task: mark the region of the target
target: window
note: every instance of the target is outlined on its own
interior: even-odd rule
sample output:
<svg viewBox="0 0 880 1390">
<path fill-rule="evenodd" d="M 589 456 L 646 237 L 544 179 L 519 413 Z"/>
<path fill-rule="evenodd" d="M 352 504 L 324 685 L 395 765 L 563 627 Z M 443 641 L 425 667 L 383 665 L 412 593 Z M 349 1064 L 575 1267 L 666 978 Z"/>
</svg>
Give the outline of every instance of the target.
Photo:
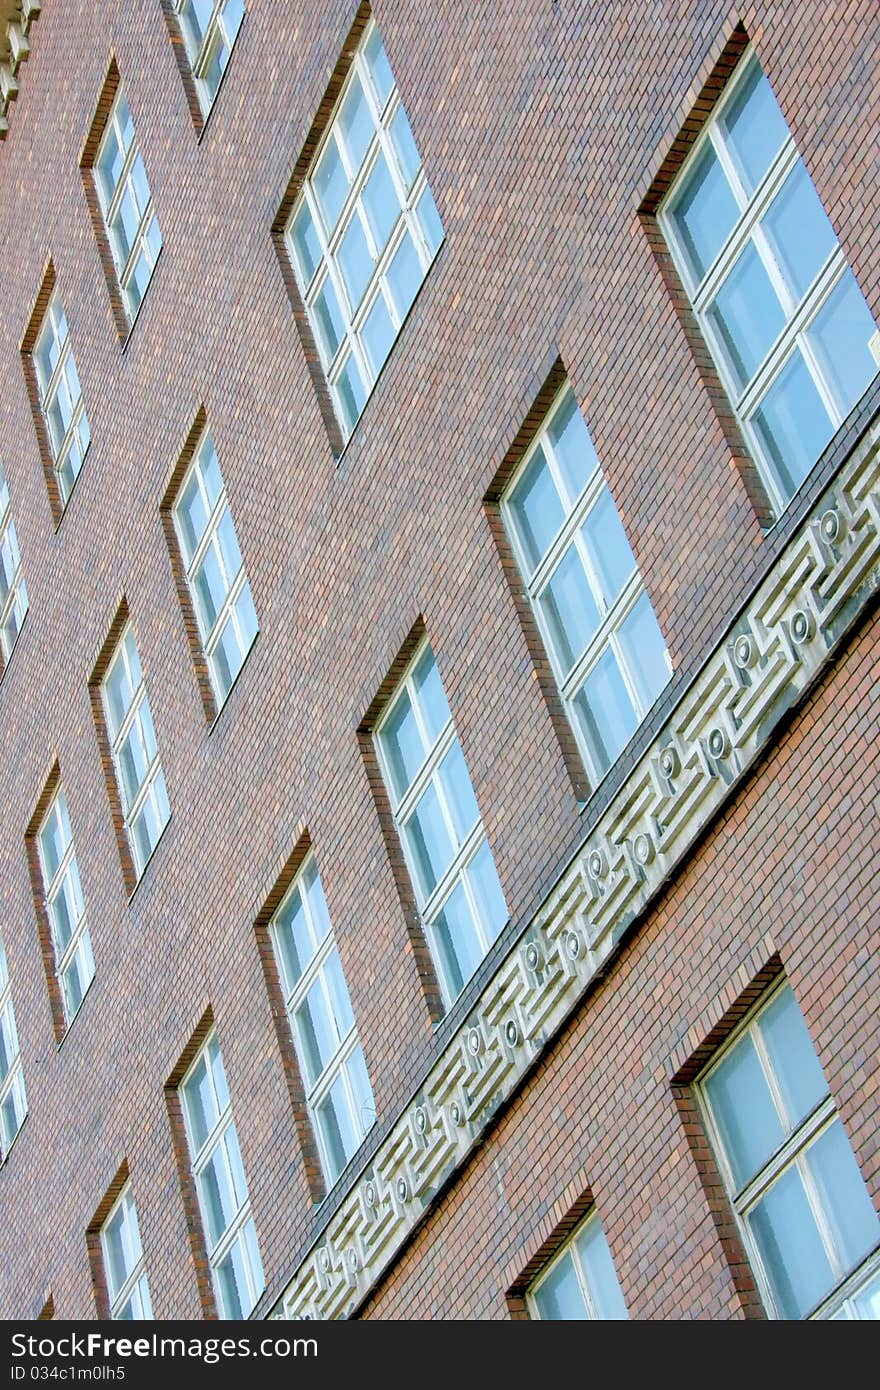
<svg viewBox="0 0 880 1390">
<path fill-rule="evenodd" d="M 417 653 L 376 733 L 380 763 L 422 918 L 447 1004 L 456 998 L 507 921 L 508 912 L 432 649 L 425 641 Z"/>
<path fill-rule="evenodd" d="M 350 435 L 444 235 L 440 220 L 378 30 L 371 22 L 356 53 L 327 132 L 315 156 L 287 227 L 287 245 L 344 436 Z"/>
<path fill-rule="evenodd" d="M 560 393 L 506 492 L 502 512 L 562 697 L 593 785 L 597 784 L 631 737 L 669 679 L 673 668 L 613 499 L 605 483 L 591 437 L 570 388 Z"/>
<path fill-rule="evenodd" d="M 123 805 L 124 825 L 135 864 L 136 874 L 139 878 L 170 816 L 170 809 L 150 711 L 132 627 L 128 623 L 102 683 L 104 707 L 118 784 Z"/>
<path fill-rule="evenodd" d="M 264 1288 L 264 1277 L 220 1050 L 215 1033 L 211 1033 L 182 1084 L 185 1124 L 215 1293 L 221 1317 L 234 1319 L 248 1317 Z"/>
<path fill-rule="evenodd" d="M 271 922 L 272 939 L 312 1120 L 318 1136 L 322 1165 L 328 1185 L 332 1185 L 377 1118 L 373 1096 L 314 855 L 310 854 Z"/>
<path fill-rule="evenodd" d="M 598 1213 L 593 1208 L 546 1270 L 535 1279 L 528 1290 L 527 1303 L 532 1317 L 543 1320 L 627 1320 L 628 1314 Z"/>
<path fill-rule="evenodd" d="M 206 117 L 213 103 L 245 13 L 245 6 L 241 0 L 175 0 L 175 8 L 181 28 L 203 115 Z"/>
<path fill-rule="evenodd" d="M 28 599 L 22 571 L 16 529 L 11 514 L 8 487 L 4 475 L 0 469 L 0 643 L 4 663 L 8 662 L 28 609 Z"/>
<path fill-rule="evenodd" d="M 130 1182 L 128 1182 L 101 1229 L 100 1240 L 110 1302 L 111 1317 L 115 1320 L 137 1320 L 152 1319 L 153 1315 L 135 1205 Z"/>
<path fill-rule="evenodd" d="M 175 525 L 201 637 L 208 660 L 217 705 L 222 706 L 258 631 L 257 619 L 216 454 L 210 434 L 204 434 L 174 508 Z"/>
<path fill-rule="evenodd" d="M 699 1090 L 719 1164 L 769 1315 L 788 1320 L 810 1316 L 877 1319 L 880 1315 L 880 1226 L 792 991 L 787 985 L 777 990 L 732 1040 L 700 1080 Z"/>
<path fill-rule="evenodd" d="M 38 835 L 39 856 L 52 934 L 56 971 L 61 989 L 65 1019 L 68 1025 L 76 1014 L 95 973 L 95 969 L 80 880 L 65 794 L 62 788 L 56 793 Z"/>
<path fill-rule="evenodd" d="M 116 271 L 123 294 L 129 322 L 133 322 L 144 296 L 162 246 L 162 238 L 144 165 L 137 143 L 130 111 L 124 93 L 120 90 L 115 98 L 95 160 L 94 172 L 100 204 L 107 230 Z"/>
<path fill-rule="evenodd" d="M 34 346 L 33 354 L 40 397 L 40 407 L 45 418 L 53 465 L 62 506 L 66 503 L 81 468 L 91 439 L 89 423 L 84 407 L 82 391 L 70 343 L 69 329 L 57 289 L 52 293 L 42 326 Z"/>
<path fill-rule="evenodd" d="M 877 329 L 758 61 L 752 54 L 744 60 L 660 211 L 661 223 L 724 384 L 776 507 L 782 508 L 803 481 L 830 438 L 879 370 L 868 344 Z"/>
<path fill-rule="evenodd" d="M 11 996 L 7 963 L 3 943 L 0 939 L 0 1164 L 4 1161 L 27 1113 L 27 1105 L 19 1047 Z"/>
</svg>

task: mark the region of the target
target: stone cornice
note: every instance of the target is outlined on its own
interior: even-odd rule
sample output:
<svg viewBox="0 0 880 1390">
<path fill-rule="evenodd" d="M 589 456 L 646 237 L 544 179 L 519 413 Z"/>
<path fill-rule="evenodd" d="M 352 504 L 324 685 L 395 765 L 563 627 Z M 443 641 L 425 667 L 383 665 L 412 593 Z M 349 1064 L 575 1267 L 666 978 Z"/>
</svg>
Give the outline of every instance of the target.
<svg viewBox="0 0 880 1390">
<path fill-rule="evenodd" d="M 325 1319 L 349 1316 L 378 1281 L 444 1188 L 619 947 L 622 939 L 689 853 L 732 790 L 772 742 L 782 720 L 802 698 L 880 587 L 880 419 L 875 412 L 879 393 L 868 393 L 875 416 L 840 460 L 841 441 L 836 441 L 818 472 L 837 474 L 813 502 L 748 602 L 677 703 L 531 921 L 525 927 L 431 1067 L 422 1086 L 362 1166 L 282 1293 L 274 1296 L 270 1317 Z"/>
<path fill-rule="evenodd" d="M 9 107 L 18 94 L 21 66 L 27 59 L 30 53 L 30 34 L 32 23 L 41 10 L 40 0 L 0 0 L 0 139 L 5 139 L 9 126 Z"/>
</svg>

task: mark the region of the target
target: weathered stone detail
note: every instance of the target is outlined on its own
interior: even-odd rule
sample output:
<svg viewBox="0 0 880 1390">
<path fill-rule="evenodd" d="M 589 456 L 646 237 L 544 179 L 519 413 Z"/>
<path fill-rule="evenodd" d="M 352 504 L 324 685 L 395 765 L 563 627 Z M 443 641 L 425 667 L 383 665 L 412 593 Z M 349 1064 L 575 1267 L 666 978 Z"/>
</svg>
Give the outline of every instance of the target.
<svg viewBox="0 0 880 1390">
<path fill-rule="evenodd" d="M 421 1088 L 370 1161 L 275 1305 L 272 1316 L 323 1319 L 347 1316 L 375 1284 L 431 1204 L 438 1191 L 475 1146 L 487 1124 L 582 997 L 625 933 L 698 839 L 734 784 L 770 743 L 774 730 L 821 670 L 848 627 L 880 587 L 880 424 L 873 424 L 799 528 L 748 605 L 706 663 L 600 819 L 574 859 L 485 988 L 480 999 L 435 1063 Z"/>
<path fill-rule="evenodd" d="M 9 107 L 19 92 L 19 69 L 30 53 L 30 28 L 41 8 L 41 0 L 0 0 L 0 139 L 5 138 L 9 127 Z"/>
</svg>

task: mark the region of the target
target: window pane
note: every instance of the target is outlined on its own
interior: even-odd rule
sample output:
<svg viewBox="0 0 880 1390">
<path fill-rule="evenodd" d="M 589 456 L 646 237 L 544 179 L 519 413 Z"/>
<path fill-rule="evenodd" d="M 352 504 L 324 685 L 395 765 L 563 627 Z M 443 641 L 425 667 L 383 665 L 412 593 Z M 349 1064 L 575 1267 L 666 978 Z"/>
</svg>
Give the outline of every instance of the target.
<svg viewBox="0 0 880 1390">
<path fill-rule="evenodd" d="M 184 1087 L 184 1096 L 195 1152 L 201 1148 L 218 1117 L 213 1092 L 208 1074 L 206 1058 L 204 1054 L 199 1060 Z"/>
<path fill-rule="evenodd" d="M 760 1169 L 781 1144 L 786 1136 L 776 1111 L 756 1049 L 750 1037 L 746 1034 L 734 1046 L 708 1078 L 705 1088 L 737 1189 L 741 1189 Z"/>
<path fill-rule="evenodd" d="M 319 338 L 328 361 L 334 356 L 345 332 L 345 322 L 333 284 L 328 275 L 314 301 L 314 310 L 319 332 Z"/>
<path fill-rule="evenodd" d="M 510 503 L 518 534 L 530 569 L 535 569 L 563 524 L 565 513 L 543 452 L 539 445 L 512 493 Z"/>
<path fill-rule="evenodd" d="M 458 883 L 445 901 L 442 910 L 434 921 L 432 929 L 441 968 L 450 997 L 455 999 L 482 959 L 484 954 L 464 888 Z"/>
<path fill-rule="evenodd" d="M 879 1271 L 859 1293 L 854 1300 L 856 1308 L 861 1319 L 866 1320 L 880 1320 L 880 1273 Z"/>
<path fill-rule="evenodd" d="M 40 846 L 44 863 L 47 882 L 50 882 L 56 873 L 69 841 L 69 831 L 66 831 L 61 816 L 61 797 L 56 802 L 40 834 Z"/>
<path fill-rule="evenodd" d="M 421 162 L 409 122 L 402 104 L 398 106 L 390 126 L 390 134 L 402 173 L 405 187 L 410 189 L 420 169 Z"/>
<path fill-rule="evenodd" d="M 466 836 L 479 819 L 479 813 L 468 771 L 460 744 L 456 739 L 441 763 L 438 774 L 452 818 L 459 844 L 463 842 Z"/>
<path fill-rule="evenodd" d="M 339 122 L 352 167 L 357 170 L 362 163 L 375 128 L 360 80 L 355 72 L 352 78 L 350 89 L 340 110 Z"/>
<path fill-rule="evenodd" d="M 300 206 L 293 221 L 291 229 L 292 242 L 302 281 L 304 288 L 311 281 L 320 259 L 321 253 L 319 240 L 308 205 L 304 200 Z"/>
<path fill-rule="evenodd" d="M 589 1320 L 589 1314 L 577 1279 L 571 1254 L 566 1252 L 557 1262 L 535 1291 L 534 1300 L 541 1319 L 552 1320 Z"/>
<path fill-rule="evenodd" d="M 780 485 L 786 498 L 793 495 L 827 444 L 833 431 L 831 421 L 801 354 L 796 349 L 789 363 L 765 396 L 754 418 L 755 424 L 776 466 Z"/>
<path fill-rule="evenodd" d="M 427 648 L 414 668 L 413 677 L 420 711 L 427 730 L 429 739 L 435 742 L 451 718 L 451 715 L 433 652 Z"/>
<path fill-rule="evenodd" d="M 638 720 L 613 653 L 609 650 L 604 653 L 585 681 L 574 703 L 598 773 L 604 773 L 628 741 L 637 726 Z"/>
<path fill-rule="evenodd" d="M 352 308 L 356 310 L 362 298 L 373 269 L 373 261 L 357 210 L 355 210 L 340 243 L 337 253 L 337 260 Z"/>
<path fill-rule="evenodd" d="M 194 468 L 182 491 L 176 509 L 181 531 L 185 560 L 189 563 L 207 527 L 208 513 L 204 497 L 199 484 L 199 470 Z"/>
<path fill-rule="evenodd" d="M 353 355 L 350 355 L 340 373 L 337 382 L 344 423 L 349 431 L 353 429 L 366 400 L 366 394 L 361 374 Z"/>
<path fill-rule="evenodd" d="M 833 384 L 839 407 L 845 416 L 859 399 L 878 371 L 878 365 L 867 344 L 876 330 L 876 324 L 851 272 L 847 270 L 840 284 L 833 292 L 813 323 L 809 336 L 823 367 Z"/>
<path fill-rule="evenodd" d="M 487 841 L 484 841 L 466 870 L 466 876 L 477 905 L 481 923 L 488 939 L 494 940 L 508 920 L 508 911 L 492 854 Z"/>
<path fill-rule="evenodd" d="M 377 296 L 374 303 L 365 320 L 362 332 L 369 359 L 375 373 L 378 374 L 393 344 L 396 333 L 383 298 L 381 292 Z"/>
<path fill-rule="evenodd" d="M 337 950 L 334 948 L 328 957 L 323 969 L 335 1019 L 336 1028 L 339 1038 L 344 1037 L 355 1025 L 348 991 Z"/>
<path fill-rule="evenodd" d="M 410 233 L 406 232 L 389 265 L 387 276 L 398 315 L 401 320 L 405 317 L 425 276 L 421 266 Z"/>
<path fill-rule="evenodd" d="M 418 882 L 424 898 L 428 897 L 452 860 L 453 850 L 434 785 L 430 783 L 421 797 L 414 812 L 405 826 L 405 834 L 415 866 Z"/>
<path fill-rule="evenodd" d="M 716 296 L 711 315 L 725 344 L 740 388 L 745 386 L 763 360 L 784 325 L 785 316 L 769 278 L 753 245 L 749 244 L 738 260 Z"/>
<path fill-rule="evenodd" d="M 400 203 L 384 155 L 380 149 L 372 171 L 364 187 L 362 197 L 368 223 L 380 252 L 386 245 L 400 212 Z"/>
<path fill-rule="evenodd" d="M 331 931 L 331 924 L 321 881 L 313 859 L 307 867 L 303 875 L 303 885 L 308 906 L 311 916 L 314 935 L 317 942 L 322 942 Z"/>
<path fill-rule="evenodd" d="M 227 592 L 227 583 L 219 562 L 219 550 L 216 538 L 212 538 L 201 564 L 196 572 L 194 586 L 195 594 L 202 619 L 205 639 L 212 630 Z"/>
<path fill-rule="evenodd" d="M 329 233 L 334 228 L 348 191 L 348 179 L 342 164 L 335 137 L 331 134 L 324 152 L 314 174 L 313 184 L 320 209 Z"/>
<path fill-rule="evenodd" d="M 296 1019 L 305 1057 L 307 1080 L 310 1086 L 315 1083 L 336 1049 L 339 1038 L 319 977 L 308 991 L 302 1005 L 296 1010 Z"/>
<path fill-rule="evenodd" d="M 380 108 L 384 106 L 394 86 L 393 78 L 386 54 L 377 29 L 373 28 L 365 48 L 365 55 L 377 95 Z"/>
<path fill-rule="evenodd" d="M 324 1149 L 329 1181 L 334 1182 L 345 1166 L 346 1160 L 345 1144 L 329 1094 L 316 1109 L 316 1115 Z"/>
<path fill-rule="evenodd" d="M 408 695 L 405 691 L 397 701 L 381 733 L 380 739 L 388 765 L 394 792 L 399 800 L 403 796 L 424 761 L 425 751 Z"/>
<path fill-rule="evenodd" d="M 443 239 L 443 229 L 436 203 L 428 187 L 426 186 L 416 206 L 416 211 L 422 231 L 430 253 L 433 254 L 439 246 Z"/>
<path fill-rule="evenodd" d="M 771 88 L 759 65 L 755 62 L 750 73 L 740 87 L 726 113 L 725 125 L 747 187 L 750 191 L 755 188 L 788 136 L 788 129 Z"/>
<path fill-rule="evenodd" d="M 241 1249 L 237 1240 L 224 1259 L 215 1267 L 215 1276 L 221 1308 L 221 1316 L 227 1319 L 243 1319 L 250 1310 L 250 1298 L 247 1291 L 247 1283 Z"/>
<path fill-rule="evenodd" d="M 216 1246 L 238 1209 L 225 1161 L 222 1143 L 215 1148 L 201 1174 L 199 1186 L 203 1211 L 210 1247 Z"/>
<path fill-rule="evenodd" d="M 606 607 L 611 605 L 637 566 L 616 507 L 607 487 L 603 487 L 598 499 L 590 511 L 582 529 L 582 533 L 599 582 Z"/>
<path fill-rule="evenodd" d="M 330 1107 L 335 1117 L 339 1137 L 346 1163 L 360 1144 L 361 1135 L 354 1123 L 349 1100 L 341 1073 L 335 1080 L 321 1109 Z"/>
<path fill-rule="evenodd" d="M 599 615 L 577 547 L 573 543 L 567 549 L 541 596 L 540 603 L 551 637 L 552 644 L 564 677 L 583 652 L 599 626 Z"/>
<path fill-rule="evenodd" d="M 283 984 L 287 994 L 291 992 L 314 954 L 314 950 L 299 889 L 297 887 L 279 910 L 275 920 L 275 940 L 278 948 L 284 978 Z"/>
<path fill-rule="evenodd" d="M 791 1130 L 796 1128 L 828 1093 L 828 1087 L 804 1021 L 791 989 L 786 986 L 760 1016 L 759 1029 L 771 1060 L 777 1083 L 781 1091 Z"/>
<path fill-rule="evenodd" d="M 836 237 L 803 162 L 799 160 L 761 222 L 796 298 L 802 297 L 837 244 Z"/>
<path fill-rule="evenodd" d="M 619 638 L 628 674 L 635 687 L 644 712 L 650 709 L 660 692 L 669 681 L 670 675 L 666 657 L 665 645 L 648 595 L 643 593 L 619 629 Z"/>
<path fill-rule="evenodd" d="M 627 1320 L 628 1314 L 605 1235 L 598 1217 L 594 1216 L 586 1225 L 581 1235 L 576 1238 L 576 1245 L 597 1317 L 603 1320 Z"/>
<path fill-rule="evenodd" d="M 375 1104 L 362 1049 L 358 1044 L 350 1055 L 345 1065 L 347 1070 L 355 1105 L 355 1122 L 365 1134 L 372 1126 L 376 1119 Z"/>
<path fill-rule="evenodd" d="M 675 202 L 673 217 L 688 256 L 693 274 L 699 281 L 716 257 L 738 217 L 738 208 L 726 177 L 711 146 L 705 145 Z"/>
<path fill-rule="evenodd" d="M 776 1182 L 748 1216 L 748 1223 L 760 1252 L 781 1316 L 789 1319 L 802 1318 L 820 1301 L 833 1285 L 834 1276 L 808 1204 L 798 1169 L 791 1168 Z"/>
<path fill-rule="evenodd" d="M 241 589 L 235 605 L 235 610 L 243 643 L 242 659 L 249 649 L 258 631 L 258 623 L 249 583 L 245 581 Z"/>
<path fill-rule="evenodd" d="M 553 449 L 568 492 L 570 503 L 575 501 L 599 465 L 598 458 L 588 428 L 572 392 L 568 390 L 563 402 L 554 415 L 548 431 Z"/>
<path fill-rule="evenodd" d="M 124 1208 L 120 1206 L 106 1225 L 104 1231 L 104 1252 L 109 1291 L 111 1300 L 123 1285 L 128 1274 L 129 1269 L 124 1240 Z"/>
<path fill-rule="evenodd" d="M 823 1211 L 832 1231 L 835 1250 L 844 1272 L 849 1273 L 880 1241 L 880 1221 L 875 1211 L 859 1168 L 840 1120 L 836 1118 L 831 1126 L 811 1145 L 807 1153 L 807 1164 L 819 1190 Z"/>
</svg>

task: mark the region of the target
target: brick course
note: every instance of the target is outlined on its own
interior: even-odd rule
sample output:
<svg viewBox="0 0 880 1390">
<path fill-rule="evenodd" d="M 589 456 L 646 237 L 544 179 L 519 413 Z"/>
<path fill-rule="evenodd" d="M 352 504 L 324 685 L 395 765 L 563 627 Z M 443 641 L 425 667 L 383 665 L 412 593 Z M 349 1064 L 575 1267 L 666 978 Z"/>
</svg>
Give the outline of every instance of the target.
<svg viewBox="0 0 880 1390">
<path fill-rule="evenodd" d="M 337 465 L 271 238 L 276 215 L 355 17 L 356 4 L 252 0 L 215 107 L 199 140 L 159 2 L 56 0 L 41 13 L 0 164 L 0 360 L 4 382 L 0 444 L 32 607 L 0 687 L 4 814 L 0 832 L 2 919 L 31 1114 L 0 1177 L 0 1315 L 95 1316 L 86 1229 L 125 1162 L 130 1170 L 157 1316 L 203 1316 L 164 1088 L 209 1008 L 218 1029 L 268 1283 L 275 1288 L 315 1226 L 314 1159 L 303 1153 L 254 925 L 305 833 L 315 850 L 381 1119 L 400 1109 L 433 1052 L 433 1022 L 357 732 L 420 617 L 430 635 L 514 921 L 532 910 L 590 821 L 530 650 L 483 502 L 558 358 L 579 398 L 683 685 L 762 572 L 776 532 L 764 539 L 706 363 L 695 360 L 646 228 L 645 202 L 741 19 L 753 41 L 868 301 L 880 317 L 877 178 L 869 156 L 880 113 L 871 74 L 880 39 L 875 6 L 812 3 L 597 7 L 569 0 L 469 6 L 382 0 L 374 9 L 447 236 L 353 437 Z M 743 1277 L 734 1281 L 687 1138 L 669 1067 L 681 1039 L 728 994 L 744 960 L 758 972 L 778 953 L 797 994 L 867 1181 L 879 1196 L 875 983 L 868 938 L 875 909 L 876 773 L 862 755 L 876 728 L 876 619 L 871 617 L 556 1043 L 364 1311 L 373 1315 L 505 1317 L 518 1277 L 586 1191 L 594 1193 L 633 1315 L 742 1316 L 753 1309 Z M 244 670 L 210 733 L 159 510 L 200 408 L 213 434 L 262 629 Z M 87 687 L 124 596 L 135 629 L 173 814 L 144 878 L 128 900 Z M 79 167 L 113 55 L 130 104 L 165 243 L 133 332 L 121 346 Z M 98 973 L 80 1014 L 57 1047 L 25 847 L 26 828 L 56 761 L 67 793 Z M 87 460 L 56 531 L 20 352 L 51 257 L 94 436 Z"/>
</svg>

